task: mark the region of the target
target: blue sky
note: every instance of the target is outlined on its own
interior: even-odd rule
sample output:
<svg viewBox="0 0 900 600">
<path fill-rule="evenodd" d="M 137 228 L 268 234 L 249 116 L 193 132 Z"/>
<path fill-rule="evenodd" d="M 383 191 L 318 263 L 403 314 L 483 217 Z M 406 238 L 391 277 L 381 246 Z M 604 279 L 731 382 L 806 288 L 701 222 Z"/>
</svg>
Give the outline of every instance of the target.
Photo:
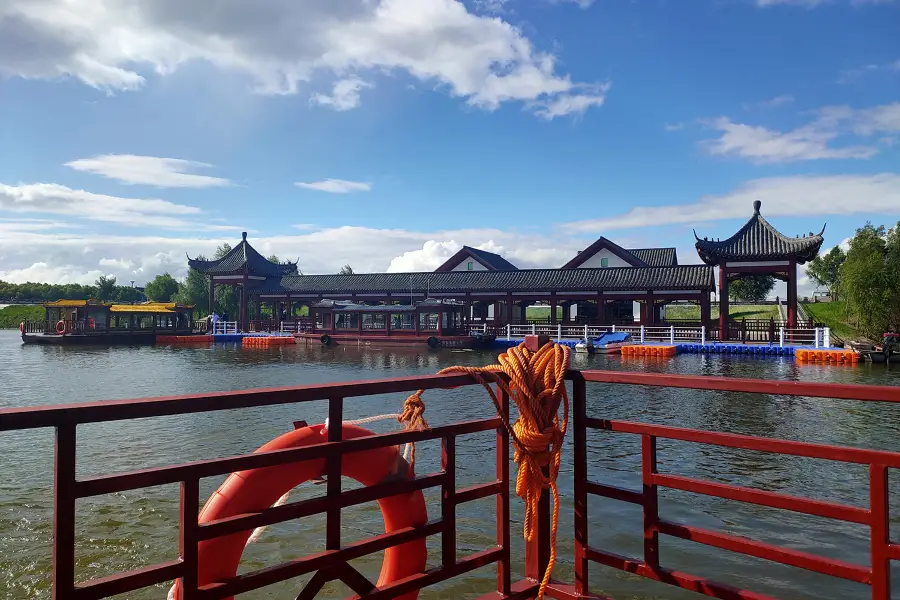
<svg viewBox="0 0 900 600">
<path fill-rule="evenodd" d="M 140 282 L 162 271 L 184 274 L 184 254 L 207 253 L 246 230 L 259 250 L 297 259 L 305 273 L 334 272 L 347 262 L 359 271 L 433 269 L 463 243 L 501 252 L 519 266 L 559 266 L 601 234 L 629 247 L 676 246 L 682 262 L 697 262 L 692 232 L 725 238 L 750 216 L 753 199 L 763 200 L 763 214 L 787 235 L 818 231 L 827 220 L 826 245 L 838 244 L 868 220 L 892 225 L 900 219 L 900 2 L 893 0 L 471 0 L 230 0 L 211 12 L 206 4 L 163 0 L 126 3 L 121 0 L 11 0 L 0 7 L 0 280 L 91 281 L 102 273 Z"/>
</svg>

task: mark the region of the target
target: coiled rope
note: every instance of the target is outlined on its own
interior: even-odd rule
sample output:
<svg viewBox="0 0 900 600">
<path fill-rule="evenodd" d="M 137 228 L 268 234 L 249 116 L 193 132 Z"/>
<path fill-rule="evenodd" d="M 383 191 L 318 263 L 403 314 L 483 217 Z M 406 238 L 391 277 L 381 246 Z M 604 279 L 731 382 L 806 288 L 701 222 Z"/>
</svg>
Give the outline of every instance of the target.
<svg viewBox="0 0 900 600">
<path fill-rule="evenodd" d="M 549 342 L 535 352 L 528 350 L 524 343 L 510 349 L 498 356 L 498 363 L 482 367 L 456 366 L 445 368 L 439 374 L 469 374 L 486 389 L 514 445 L 514 461 L 519 465 L 515 493 L 525 501 L 524 539 L 531 543 L 537 533 L 537 514 L 542 490 L 550 488 L 553 500 L 550 542 L 550 557 L 538 591 L 538 600 L 544 597 L 555 564 L 559 509 L 557 481 L 561 460 L 561 449 L 568 422 L 569 402 L 565 386 L 565 376 L 570 364 L 570 347 Z M 418 390 L 405 401 L 403 413 L 398 420 L 411 430 L 429 427 L 423 416 L 425 408 L 422 398 L 423 390 Z M 495 384 L 513 400 L 518 408 L 519 417 L 512 426 L 491 384 Z M 415 449 L 413 443 L 410 455 L 410 465 L 414 467 Z M 562 419 L 558 414 L 561 403 L 563 407 Z"/>
</svg>

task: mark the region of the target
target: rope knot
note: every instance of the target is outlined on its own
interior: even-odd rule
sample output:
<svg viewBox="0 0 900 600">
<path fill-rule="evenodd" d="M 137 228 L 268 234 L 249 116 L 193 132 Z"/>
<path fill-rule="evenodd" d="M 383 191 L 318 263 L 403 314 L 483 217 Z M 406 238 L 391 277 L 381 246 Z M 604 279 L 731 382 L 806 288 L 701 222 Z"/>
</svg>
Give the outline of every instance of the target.
<svg viewBox="0 0 900 600">
<path fill-rule="evenodd" d="M 419 390 L 408 397 L 404 403 L 402 412 L 397 420 L 404 425 L 404 429 L 408 431 L 419 431 L 429 429 L 429 426 L 423 415 L 425 411 L 425 406 L 422 398 L 423 390 Z M 409 444 L 409 460 L 410 470 L 414 469 L 415 463 L 415 442 Z"/>
</svg>

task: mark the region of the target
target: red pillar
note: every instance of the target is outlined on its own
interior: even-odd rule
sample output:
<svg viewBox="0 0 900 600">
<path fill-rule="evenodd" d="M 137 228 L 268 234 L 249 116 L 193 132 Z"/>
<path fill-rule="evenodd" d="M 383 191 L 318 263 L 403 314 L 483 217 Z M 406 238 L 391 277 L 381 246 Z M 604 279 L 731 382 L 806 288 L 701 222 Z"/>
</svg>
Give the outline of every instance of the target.
<svg viewBox="0 0 900 600">
<path fill-rule="evenodd" d="M 797 305 L 798 301 L 797 294 L 797 270 L 795 261 L 791 261 L 788 272 L 787 289 L 787 312 L 788 328 L 795 328 L 797 321 Z"/>
<path fill-rule="evenodd" d="M 215 308 L 215 288 L 214 277 L 210 274 L 209 301 L 209 313 L 210 315 L 214 312 Z"/>
<path fill-rule="evenodd" d="M 719 337 L 719 341 L 727 341 L 728 337 L 728 316 L 729 312 L 728 281 L 724 266 L 720 266 L 719 299 L 719 326 L 720 330 Z"/>
<path fill-rule="evenodd" d="M 556 326 L 557 322 L 557 302 L 554 298 L 550 303 L 550 323 Z"/>
<path fill-rule="evenodd" d="M 703 292 L 700 301 L 700 314 L 701 324 L 709 329 L 711 325 L 711 304 L 709 294 L 708 292 Z"/>
</svg>

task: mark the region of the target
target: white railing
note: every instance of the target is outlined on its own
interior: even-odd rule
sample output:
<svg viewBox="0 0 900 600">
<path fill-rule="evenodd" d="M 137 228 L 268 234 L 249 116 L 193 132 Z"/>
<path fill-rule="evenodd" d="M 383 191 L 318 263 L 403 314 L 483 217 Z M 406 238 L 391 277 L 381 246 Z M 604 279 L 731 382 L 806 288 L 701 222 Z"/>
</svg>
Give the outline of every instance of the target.
<svg viewBox="0 0 900 600">
<path fill-rule="evenodd" d="M 829 327 L 822 327 L 820 328 L 798 328 L 792 329 L 784 328 L 780 328 L 779 333 L 779 345 L 783 347 L 786 343 L 789 345 L 808 345 L 817 348 L 831 348 L 831 332 Z"/>
<path fill-rule="evenodd" d="M 213 323 L 213 334 L 234 334 L 238 333 L 238 325 L 236 321 L 217 321 Z"/>
<path fill-rule="evenodd" d="M 705 343 L 706 335 L 705 327 L 686 327 L 682 328 L 671 326 L 648 327 L 644 326 L 560 325 L 525 325 L 507 324 L 498 334 L 507 340 L 520 339 L 528 335 L 546 335 L 558 341 L 565 339 L 592 339 L 610 331 L 630 333 L 636 342 L 662 342 L 672 344 L 694 342 Z"/>
<path fill-rule="evenodd" d="M 299 322 L 291 321 L 282 321 L 280 324 L 280 333 L 285 334 L 289 333 L 291 334 L 295 333 L 299 333 Z"/>
</svg>

